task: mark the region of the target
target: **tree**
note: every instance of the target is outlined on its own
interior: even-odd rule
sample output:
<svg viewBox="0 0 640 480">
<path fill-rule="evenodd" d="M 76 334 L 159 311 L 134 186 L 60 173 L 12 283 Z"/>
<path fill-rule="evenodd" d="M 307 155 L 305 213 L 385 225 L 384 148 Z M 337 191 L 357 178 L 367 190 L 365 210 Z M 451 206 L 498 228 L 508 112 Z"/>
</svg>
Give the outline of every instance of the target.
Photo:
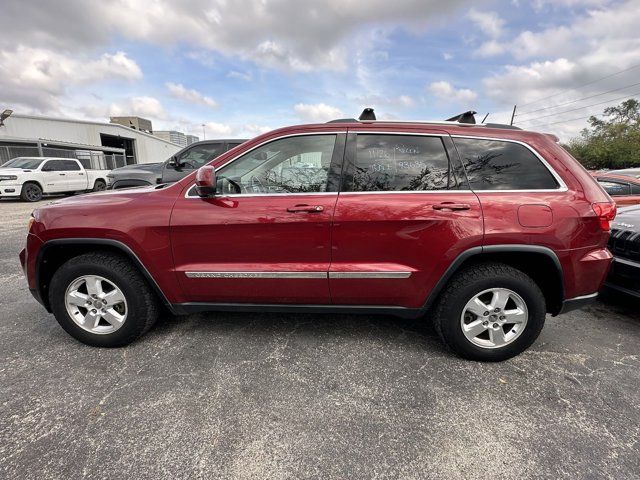
<svg viewBox="0 0 640 480">
<path fill-rule="evenodd" d="M 590 127 L 583 130 L 578 138 L 571 140 L 567 146 L 568 150 L 586 167 L 591 169 L 640 167 L 640 101 L 633 99 L 629 99 L 617 106 L 609 107 L 604 110 L 602 119 L 593 116 L 589 118 Z"/>
</svg>

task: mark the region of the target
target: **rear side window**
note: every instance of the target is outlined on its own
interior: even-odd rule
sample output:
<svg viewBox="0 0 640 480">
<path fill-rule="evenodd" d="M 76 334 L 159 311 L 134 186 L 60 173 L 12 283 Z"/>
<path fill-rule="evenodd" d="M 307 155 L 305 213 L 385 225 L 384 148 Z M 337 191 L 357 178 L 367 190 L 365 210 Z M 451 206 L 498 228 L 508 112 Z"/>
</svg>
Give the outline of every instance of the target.
<svg viewBox="0 0 640 480">
<path fill-rule="evenodd" d="M 356 155 L 352 177 L 346 186 L 346 191 L 420 191 L 446 189 L 451 186 L 453 177 L 450 172 L 449 159 L 442 141 L 440 137 L 393 135 L 359 134 L 357 138 Z"/>
<path fill-rule="evenodd" d="M 80 171 L 81 169 L 77 162 L 76 162 L 72 160 L 61 160 L 63 161 L 59 161 L 63 164 L 63 170 L 68 171 Z"/>
<path fill-rule="evenodd" d="M 472 190 L 523 190 L 556 189 L 560 186 L 549 170 L 532 151 L 520 144 L 506 141 L 465 138 L 453 138 L 465 169 Z"/>
</svg>

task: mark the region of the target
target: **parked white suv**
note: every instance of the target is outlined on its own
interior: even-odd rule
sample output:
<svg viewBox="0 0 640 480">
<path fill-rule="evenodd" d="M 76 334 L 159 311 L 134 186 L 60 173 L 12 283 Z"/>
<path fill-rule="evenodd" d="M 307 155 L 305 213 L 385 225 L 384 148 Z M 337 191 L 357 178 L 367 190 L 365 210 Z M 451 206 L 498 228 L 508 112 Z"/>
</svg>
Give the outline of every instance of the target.
<svg viewBox="0 0 640 480">
<path fill-rule="evenodd" d="M 44 157 L 19 157 L 11 160 L 0 167 L 0 198 L 13 197 L 19 197 L 25 201 L 33 202 L 41 200 L 44 194 L 69 194 L 77 192 L 97 191 L 106 189 L 108 170 L 87 170 L 77 159 Z"/>
</svg>

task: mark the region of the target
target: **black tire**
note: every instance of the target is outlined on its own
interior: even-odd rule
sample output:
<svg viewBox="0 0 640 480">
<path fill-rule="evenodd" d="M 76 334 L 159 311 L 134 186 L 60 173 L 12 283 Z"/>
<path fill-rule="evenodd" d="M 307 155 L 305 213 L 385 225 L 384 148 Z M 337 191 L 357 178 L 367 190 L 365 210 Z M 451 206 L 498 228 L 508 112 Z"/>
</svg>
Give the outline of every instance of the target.
<svg viewBox="0 0 640 480">
<path fill-rule="evenodd" d="M 149 330 L 158 317 L 159 309 L 157 298 L 139 271 L 126 258 L 116 254 L 106 253 L 90 253 L 73 258 L 62 265 L 55 273 L 51 281 L 49 296 L 50 304 L 55 317 L 64 330 L 79 341 L 88 345 L 99 347 L 120 347 L 130 344 Z M 68 287 L 77 279 L 86 275 L 98 275 L 115 284 L 122 292 L 126 300 L 128 309 L 126 319 L 120 328 L 111 333 L 103 334 L 93 333 L 85 330 L 75 323 L 67 311 L 65 304 L 65 295 Z"/>
<path fill-rule="evenodd" d="M 546 304 L 544 296 L 537 284 L 525 273 L 508 265 L 497 263 L 484 263 L 470 266 L 457 273 L 446 286 L 438 301 L 434 310 L 433 321 L 435 329 L 446 345 L 457 354 L 466 359 L 482 361 L 501 361 L 518 355 L 532 345 L 539 335 L 544 325 L 546 313 Z M 488 348 L 473 344 L 464 334 L 461 323 L 463 310 L 468 301 L 483 291 L 492 288 L 504 288 L 513 291 L 523 299 L 528 311 L 528 320 L 521 334 L 511 342 L 502 347 Z"/>
<path fill-rule="evenodd" d="M 102 180 L 96 180 L 94 184 L 93 191 L 92 189 L 93 192 L 102 191 L 106 190 L 106 183 Z"/>
<path fill-rule="evenodd" d="M 27 182 L 22 186 L 21 193 L 21 200 L 29 202 L 36 202 L 42 200 L 43 196 L 43 192 L 41 187 L 37 183 L 31 182 Z"/>
</svg>

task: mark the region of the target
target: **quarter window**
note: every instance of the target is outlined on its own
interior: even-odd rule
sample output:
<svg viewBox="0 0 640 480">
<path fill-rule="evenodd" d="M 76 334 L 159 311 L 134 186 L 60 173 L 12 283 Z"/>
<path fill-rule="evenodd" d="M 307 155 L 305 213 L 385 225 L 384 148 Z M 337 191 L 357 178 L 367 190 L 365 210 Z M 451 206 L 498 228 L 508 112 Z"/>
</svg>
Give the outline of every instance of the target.
<svg viewBox="0 0 640 480">
<path fill-rule="evenodd" d="M 269 143 L 250 152 L 226 166 L 221 167 L 217 173 L 222 182 L 222 190 L 228 193 L 292 193 L 323 192 L 327 191 L 328 176 L 337 135 L 330 135 L 315 135 L 283 138 Z"/>
<path fill-rule="evenodd" d="M 449 159 L 442 141 L 440 137 L 429 136 L 382 135 L 372 134 L 359 134 L 357 137 L 356 156 L 351 179 L 347 180 L 346 191 L 421 191 L 446 189 L 452 187 L 454 182 L 450 170 Z"/>
<path fill-rule="evenodd" d="M 459 138 L 455 138 L 454 142 L 464 165 L 470 186 L 474 190 L 523 190 L 556 189 L 560 186 L 549 170 L 528 148 L 517 143 L 505 141 Z"/>
</svg>

